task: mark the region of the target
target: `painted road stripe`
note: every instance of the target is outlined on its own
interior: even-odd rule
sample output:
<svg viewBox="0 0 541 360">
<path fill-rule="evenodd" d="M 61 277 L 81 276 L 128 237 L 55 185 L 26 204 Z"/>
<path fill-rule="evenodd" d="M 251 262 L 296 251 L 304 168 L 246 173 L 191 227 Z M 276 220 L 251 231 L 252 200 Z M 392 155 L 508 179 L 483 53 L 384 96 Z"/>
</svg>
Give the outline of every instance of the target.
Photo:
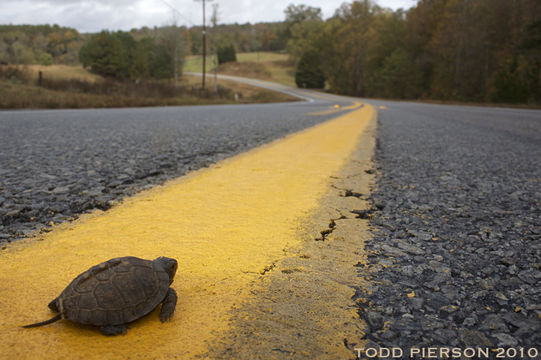
<svg viewBox="0 0 541 360">
<path fill-rule="evenodd" d="M 283 256 L 283 249 L 300 244 L 297 230 L 303 217 L 315 209 L 329 185 L 329 177 L 342 167 L 357 144 L 358 139 L 375 115 L 374 107 L 366 105 L 341 117 L 268 144 L 139 194 L 104 213 L 96 211 L 70 224 L 61 225 L 42 237 L 18 242 L 2 253 L 0 262 L 1 352 L 3 357 L 13 359 L 83 358 L 87 359 L 192 358 L 206 353 L 209 345 L 229 328 L 229 312 L 242 304 L 250 293 L 250 287 L 269 264 Z M 110 258 L 128 255 L 152 259 L 159 256 L 175 257 L 180 263 L 173 286 L 179 295 L 177 311 L 171 322 L 161 325 L 155 312 L 132 325 L 125 336 L 104 337 L 95 328 L 78 326 L 65 321 L 34 329 L 21 329 L 20 325 L 48 319 L 51 315 L 46 306 L 76 275 L 93 265 Z"/>
<path fill-rule="evenodd" d="M 332 109 L 307 113 L 306 115 L 313 116 L 320 116 L 329 115 L 331 114 L 355 109 L 355 108 L 359 106 L 355 104 L 349 106 L 341 107 L 340 105 L 336 104 L 332 106 Z"/>
</svg>

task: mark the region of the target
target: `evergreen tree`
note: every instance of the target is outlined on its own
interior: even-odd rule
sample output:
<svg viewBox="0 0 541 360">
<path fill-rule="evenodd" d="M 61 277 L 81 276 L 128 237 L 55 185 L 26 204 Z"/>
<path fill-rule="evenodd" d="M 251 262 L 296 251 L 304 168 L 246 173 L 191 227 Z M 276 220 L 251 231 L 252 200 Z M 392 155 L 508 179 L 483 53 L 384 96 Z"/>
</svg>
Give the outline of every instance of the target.
<svg viewBox="0 0 541 360">
<path fill-rule="evenodd" d="M 81 48 L 79 56 L 81 62 L 86 66 L 90 66 L 92 72 L 106 77 L 123 78 L 125 75 L 126 64 L 124 62 L 126 59 L 125 52 L 122 48 L 122 44 L 119 39 L 108 32 L 104 31 L 94 36 Z"/>
<path fill-rule="evenodd" d="M 325 76 L 322 70 L 318 55 L 313 52 L 306 52 L 301 58 L 298 65 L 295 75 L 295 79 L 296 85 L 300 88 L 313 88 L 320 89 L 324 88 L 325 84 Z"/>
<path fill-rule="evenodd" d="M 163 44 L 160 44 L 155 46 L 153 51 L 150 57 L 150 75 L 154 78 L 164 79 L 172 77 L 174 72 L 173 63 L 173 58 L 170 49 Z"/>
<path fill-rule="evenodd" d="M 235 62 L 237 61 L 235 48 L 233 44 L 229 44 L 222 45 L 217 47 L 217 50 L 218 64 L 222 64 L 228 62 Z"/>
</svg>

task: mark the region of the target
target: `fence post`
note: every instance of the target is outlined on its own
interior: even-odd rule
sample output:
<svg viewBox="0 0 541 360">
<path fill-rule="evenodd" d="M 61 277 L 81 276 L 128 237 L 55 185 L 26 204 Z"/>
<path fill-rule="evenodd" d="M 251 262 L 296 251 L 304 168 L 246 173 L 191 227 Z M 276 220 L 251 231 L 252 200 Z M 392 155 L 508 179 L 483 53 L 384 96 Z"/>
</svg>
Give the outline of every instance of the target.
<svg viewBox="0 0 541 360">
<path fill-rule="evenodd" d="M 38 74 L 38 86 L 40 86 L 41 88 L 42 84 L 42 80 L 43 76 L 42 75 L 42 71 L 39 71 Z"/>
</svg>

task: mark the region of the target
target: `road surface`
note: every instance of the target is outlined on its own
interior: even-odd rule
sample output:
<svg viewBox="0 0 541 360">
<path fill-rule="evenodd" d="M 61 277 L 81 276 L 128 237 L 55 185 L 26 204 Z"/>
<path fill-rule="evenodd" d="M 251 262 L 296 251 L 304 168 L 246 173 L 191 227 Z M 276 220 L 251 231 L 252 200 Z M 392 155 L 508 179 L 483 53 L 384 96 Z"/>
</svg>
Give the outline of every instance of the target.
<svg viewBox="0 0 541 360">
<path fill-rule="evenodd" d="M 541 111 L 351 99 L 280 87 L 312 101 L 282 104 L 169 108 L 0 112 L 0 197 L 2 256 L 0 271 L 0 305 L 15 310 L 2 314 L 2 347 L 11 359 L 65 354 L 73 358 L 296 358 L 355 358 L 367 349 L 398 347 L 406 354 L 425 347 L 487 348 L 524 348 L 534 354 L 541 331 L 541 249 L 540 245 Z M 92 328 L 83 328 L 64 322 L 26 331 L 18 326 L 50 317 L 46 304 L 77 274 L 101 260 L 129 254 L 149 258 L 162 255 L 178 257 L 181 266 L 174 284 L 180 296 L 177 312 L 171 324 L 160 325 L 154 314 L 132 325 L 126 337 L 104 338 Z M 15 241 L 38 230 L 44 231 L 39 237 Z"/>
</svg>

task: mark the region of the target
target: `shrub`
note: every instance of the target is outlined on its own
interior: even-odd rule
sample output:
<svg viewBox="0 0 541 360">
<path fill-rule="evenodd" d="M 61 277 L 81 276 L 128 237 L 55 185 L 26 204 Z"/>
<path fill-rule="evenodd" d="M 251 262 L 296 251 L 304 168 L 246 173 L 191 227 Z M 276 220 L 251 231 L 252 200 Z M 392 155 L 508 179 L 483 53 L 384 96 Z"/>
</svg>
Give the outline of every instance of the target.
<svg viewBox="0 0 541 360">
<path fill-rule="evenodd" d="M 39 58 L 39 61 L 40 65 L 47 66 L 51 65 L 53 64 L 53 60 L 52 56 L 48 53 L 42 53 Z"/>
<path fill-rule="evenodd" d="M 235 62 L 237 61 L 235 48 L 233 44 L 228 44 L 226 45 L 222 45 L 217 47 L 217 51 L 218 63 L 219 65 L 228 62 Z"/>
<path fill-rule="evenodd" d="M 325 84 L 325 76 L 323 71 L 321 68 L 321 62 L 318 54 L 314 52 L 305 52 L 302 56 L 297 67 L 297 70 L 295 74 L 295 82 L 299 88 L 314 88 L 319 89 L 324 88 Z"/>
</svg>

